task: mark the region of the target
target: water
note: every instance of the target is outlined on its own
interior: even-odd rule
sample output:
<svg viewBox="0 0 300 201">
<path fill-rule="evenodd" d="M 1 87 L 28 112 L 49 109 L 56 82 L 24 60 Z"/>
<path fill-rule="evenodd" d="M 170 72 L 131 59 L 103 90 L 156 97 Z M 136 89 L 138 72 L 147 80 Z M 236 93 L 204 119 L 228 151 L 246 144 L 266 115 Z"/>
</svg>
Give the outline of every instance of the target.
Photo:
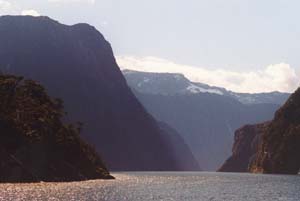
<svg viewBox="0 0 300 201">
<path fill-rule="evenodd" d="M 168 173 L 164 172 L 133 172 L 131 173 L 120 173 L 112 174 L 118 179 L 109 181 L 97 180 L 93 181 L 66 183 L 48 183 L 26 184 L 0 184 L 0 200 L 65 200 L 69 201 L 73 200 L 126 201 L 159 201 L 157 200 L 166 201 L 300 201 L 300 176 L 268 175 L 235 174 L 195 172 L 184 173 L 172 172 Z"/>
</svg>

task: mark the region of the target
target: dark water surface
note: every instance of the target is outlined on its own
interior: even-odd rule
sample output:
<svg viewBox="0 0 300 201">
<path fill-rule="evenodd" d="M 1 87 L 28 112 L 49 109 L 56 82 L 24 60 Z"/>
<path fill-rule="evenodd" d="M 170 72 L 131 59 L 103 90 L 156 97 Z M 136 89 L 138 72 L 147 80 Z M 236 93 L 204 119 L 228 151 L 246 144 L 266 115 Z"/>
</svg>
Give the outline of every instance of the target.
<svg viewBox="0 0 300 201">
<path fill-rule="evenodd" d="M 124 201 L 155 201 L 159 200 L 164 201 L 257 201 L 300 201 L 300 176 L 272 175 L 231 174 L 219 173 L 194 172 L 126 172 L 112 174 L 118 179 L 109 181 L 97 180 L 93 181 L 66 183 L 48 183 L 26 184 L 0 184 L 0 200 L 66 200 L 68 201 L 74 200 Z"/>
</svg>

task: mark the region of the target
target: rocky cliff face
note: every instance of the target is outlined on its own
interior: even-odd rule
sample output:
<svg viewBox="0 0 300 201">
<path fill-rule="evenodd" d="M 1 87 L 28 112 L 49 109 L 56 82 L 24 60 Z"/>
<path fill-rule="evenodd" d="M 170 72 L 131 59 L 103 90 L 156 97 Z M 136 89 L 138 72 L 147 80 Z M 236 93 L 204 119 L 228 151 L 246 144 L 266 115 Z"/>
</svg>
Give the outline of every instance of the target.
<svg viewBox="0 0 300 201">
<path fill-rule="evenodd" d="M 62 103 L 59 99 L 53 100 L 47 95 L 43 87 L 35 82 L 30 80 L 24 80 L 20 77 L 0 75 L 0 159 L 0 182 L 24 182 L 53 181 L 76 181 L 90 179 L 113 178 L 109 174 L 101 159 L 92 147 L 80 139 L 79 134 L 80 127 L 75 126 L 71 124 L 64 124 L 60 121 L 63 116 Z"/>
<path fill-rule="evenodd" d="M 225 172 L 249 172 L 249 166 L 251 163 L 255 158 L 257 152 L 258 146 L 259 142 L 260 144 L 262 134 L 265 130 L 268 124 L 269 123 L 261 123 L 263 124 L 251 125 L 246 125 L 239 129 L 235 131 L 234 144 L 232 150 L 232 154 L 225 162 L 218 171 Z"/>
<path fill-rule="evenodd" d="M 271 122 L 267 123 L 249 126 L 246 126 L 236 131 L 235 142 L 232 155 L 224 164 L 220 169 L 220 171 L 238 172 L 244 172 L 249 171 L 255 173 L 287 174 L 298 174 L 300 167 L 299 152 L 300 154 L 300 88 L 295 93 L 291 95 L 287 102 L 275 113 L 275 117 Z"/>
<path fill-rule="evenodd" d="M 300 160 L 299 156 L 300 150 L 300 88 L 295 93 L 291 95 L 287 102 L 277 111 L 274 118 L 270 124 L 265 132 L 263 132 L 262 139 L 261 143 L 259 144 L 257 156 L 253 163 L 251 164 L 250 169 L 251 172 L 279 174 L 298 174 L 300 167 Z"/>
<path fill-rule="evenodd" d="M 129 89 L 117 65 L 110 45 L 94 27 L 86 24 L 78 24 L 71 26 L 63 25 L 47 17 L 11 16 L 0 17 L 0 71 L 23 76 L 39 81 L 44 85 L 51 96 L 58 97 L 64 100 L 67 113 L 66 121 L 80 121 L 84 123 L 83 137 L 93 144 L 102 155 L 109 168 L 113 170 L 179 170 L 175 155 L 172 153 L 169 142 L 165 140 L 162 132 L 154 119 L 148 114 Z"/>
</svg>

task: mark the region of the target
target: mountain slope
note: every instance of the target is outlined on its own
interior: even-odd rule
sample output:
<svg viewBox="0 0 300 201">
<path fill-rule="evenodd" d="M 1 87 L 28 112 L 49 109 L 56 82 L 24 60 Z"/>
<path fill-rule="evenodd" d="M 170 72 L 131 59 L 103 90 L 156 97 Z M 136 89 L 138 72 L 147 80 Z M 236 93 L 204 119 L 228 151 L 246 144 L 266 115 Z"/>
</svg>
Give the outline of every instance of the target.
<svg viewBox="0 0 300 201">
<path fill-rule="evenodd" d="M 30 80 L 25 80 L 21 77 L 9 76 L 0 75 L 0 142 L 0 182 L 28 182 L 51 181 L 74 181 L 90 179 L 112 178 L 98 155 L 93 148 L 80 139 L 78 128 L 71 124 L 67 125 L 61 122 L 61 118 L 63 117 L 62 104 L 60 100 L 52 100 L 46 93 L 43 87 L 35 82 Z"/>
<path fill-rule="evenodd" d="M 219 170 L 222 171 L 238 172 L 241 170 L 244 172 L 265 173 L 278 174 L 298 174 L 300 167 L 299 152 L 300 154 L 300 129 L 299 131 L 300 123 L 299 117 L 300 115 L 300 89 L 298 89 L 276 113 L 274 119 L 267 123 L 249 126 L 245 126 L 236 132 L 240 137 L 235 139 L 235 145 L 233 148 L 233 154 L 223 165 Z"/>
<path fill-rule="evenodd" d="M 300 87 L 296 92 L 292 94 L 285 104 L 277 111 L 274 118 L 270 123 L 265 132 L 263 132 L 261 142 L 258 147 L 256 159 L 250 165 L 250 171 L 253 172 L 265 173 L 280 174 L 298 174 L 300 167 L 300 158 L 299 160 L 300 147 Z"/>
<path fill-rule="evenodd" d="M 246 125 L 239 129 L 235 132 L 234 144 L 232 150 L 232 154 L 219 169 L 220 172 L 248 172 L 249 170 L 249 166 L 254 159 L 259 145 L 261 141 L 261 138 L 262 134 L 265 130 L 269 123 L 267 123 L 269 122 L 255 125 Z"/>
<path fill-rule="evenodd" d="M 253 101 L 248 101 L 246 105 L 240 101 L 240 95 L 233 93 L 221 88 L 213 87 L 204 84 L 191 82 L 182 75 L 178 74 L 162 73 L 150 73 L 131 71 L 123 71 L 124 75 L 128 83 L 140 101 L 155 118 L 168 124 L 179 132 L 188 145 L 201 166 L 205 170 L 215 170 L 219 168 L 224 161 L 231 153 L 231 148 L 233 143 L 234 131 L 240 127 L 248 123 L 253 124 L 271 119 L 274 113 L 280 106 L 273 102 L 280 102 L 286 95 L 281 93 L 279 100 L 272 94 L 255 95 Z M 261 98 L 267 96 L 273 97 L 269 99 Z"/>
<path fill-rule="evenodd" d="M 61 24 L 47 17 L 13 16 L 2 16 L 0 20 L 0 68 L 2 72 L 20 75 L 39 81 L 45 86 L 50 95 L 63 99 L 68 115 L 66 121 L 80 121 L 84 123 L 83 137 L 93 144 L 102 155 L 108 167 L 113 170 L 178 170 L 179 165 L 177 164 L 176 157 L 172 152 L 172 146 L 165 138 L 166 133 L 161 131 L 156 121 L 146 111 L 129 89 L 124 78 L 117 65 L 110 45 L 95 28 L 87 24 L 78 24 L 71 26 Z"/>
<path fill-rule="evenodd" d="M 176 160 L 178 161 L 179 167 L 180 170 L 189 171 L 200 171 L 201 167 L 188 146 L 185 142 L 184 140 L 178 132 L 172 128 L 167 124 L 162 122 L 159 122 L 160 128 L 168 135 L 165 135 L 165 140 L 169 141 L 171 145 L 172 152 L 176 155 Z"/>
</svg>

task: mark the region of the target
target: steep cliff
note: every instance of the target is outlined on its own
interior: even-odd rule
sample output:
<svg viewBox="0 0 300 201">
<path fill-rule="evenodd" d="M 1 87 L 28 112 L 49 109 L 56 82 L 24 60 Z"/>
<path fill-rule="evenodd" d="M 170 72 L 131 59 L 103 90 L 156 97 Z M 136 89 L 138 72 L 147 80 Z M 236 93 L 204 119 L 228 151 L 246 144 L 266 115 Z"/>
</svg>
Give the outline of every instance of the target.
<svg viewBox="0 0 300 201">
<path fill-rule="evenodd" d="M 245 172 L 277 174 L 298 174 L 300 167 L 299 152 L 300 154 L 300 88 L 295 93 L 291 95 L 287 101 L 275 114 L 273 120 L 267 123 L 243 127 L 236 132 L 235 141 L 232 155 L 223 165 L 220 169 L 220 171 L 238 172 Z"/>
<path fill-rule="evenodd" d="M 223 172 L 249 172 L 249 164 L 251 164 L 251 161 L 254 160 L 258 147 L 259 142 L 260 144 L 262 134 L 265 130 L 268 124 L 269 123 L 262 123 L 264 124 L 250 125 L 246 125 L 239 129 L 235 131 L 234 144 L 232 150 L 232 154 L 225 162 L 218 171 Z"/>
<path fill-rule="evenodd" d="M 300 88 L 295 93 L 291 95 L 287 102 L 277 111 L 274 118 L 262 136 L 262 140 L 260 144 L 259 144 L 257 156 L 253 163 L 250 166 L 250 172 L 261 173 L 284 174 L 298 174 L 300 167 L 300 159 L 299 155 L 300 151 Z"/>
<path fill-rule="evenodd" d="M 78 24 L 70 26 L 64 25 L 47 17 L 13 16 L 2 16 L 0 20 L 0 71 L 7 73 L 24 76 L 40 82 L 44 85 L 51 96 L 58 97 L 64 100 L 67 116 L 66 121 L 81 121 L 84 125 L 82 136 L 96 147 L 101 154 L 109 169 L 116 170 L 179 170 L 175 155 L 171 152 L 169 141 L 164 139 L 164 135 L 155 120 L 146 111 L 131 92 L 115 60 L 111 46 L 95 28 L 87 24 Z"/>
<path fill-rule="evenodd" d="M 30 80 L 25 80 L 21 77 L 9 76 L 0 75 L 0 168 L 0 182 L 27 182 L 50 181 L 74 181 L 90 179 L 112 178 L 95 150 L 89 145 L 80 139 L 79 134 L 80 126 L 75 126 L 71 124 L 63 124 L 61 120 L 64 114 L 62 108 L 62 103 L 60 99 L 53 100 L 47 95 L 43 87 L 35 82 Z"/>
</svg>

